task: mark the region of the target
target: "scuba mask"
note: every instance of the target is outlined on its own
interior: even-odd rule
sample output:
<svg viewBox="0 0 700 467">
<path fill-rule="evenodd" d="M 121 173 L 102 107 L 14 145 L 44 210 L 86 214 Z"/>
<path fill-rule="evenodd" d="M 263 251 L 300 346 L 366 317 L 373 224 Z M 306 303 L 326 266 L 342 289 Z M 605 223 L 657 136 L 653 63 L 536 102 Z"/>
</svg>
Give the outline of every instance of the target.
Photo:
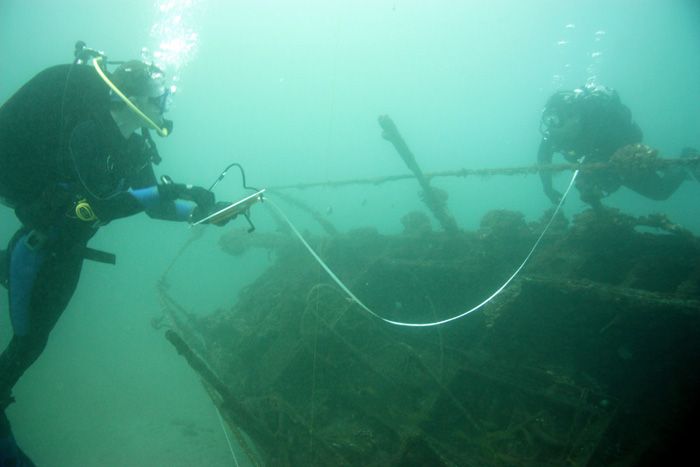
<svg viewBox="0 0 700 467">
<path fill-rule="evenodd" d="M 158 109 L 160 115 L 162 115 L 168 111 L 170 107 L 172 99 L 172 92 L 170 88 L 167 88 L 160 96 L 154 97 L 149 97 L 149 101 Z"/>
<path fill-rule="evenodd" d="M 579 109 L 577 104 L 581 101 L 581 90 L 577 89 L 573 91 L 561 91 L 556 93 L 549 98 L 542 113 L 540 124 L 540 132 L 543 136 L 547 137 L 551 136 L 552 131 L 560 130 L 573 120 L 577 118 Z"/>
</svg>

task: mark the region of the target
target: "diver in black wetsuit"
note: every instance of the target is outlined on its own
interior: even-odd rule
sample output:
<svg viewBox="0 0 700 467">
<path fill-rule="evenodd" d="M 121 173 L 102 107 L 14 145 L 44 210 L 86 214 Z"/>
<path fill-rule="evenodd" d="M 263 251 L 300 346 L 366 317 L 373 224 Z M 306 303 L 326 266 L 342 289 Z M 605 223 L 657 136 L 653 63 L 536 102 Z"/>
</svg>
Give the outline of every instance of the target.
<svg viewBox="0 0 700 467">
<path fill-rule="evenodd" d="M 608 162 L 616 151 L 629 145 L 641 143 L 643 136 L 639 127 L 632 119 L 630 109 L 622 104 L 616 91 L 602 86 L 587 85 L 579 89 L 558 92 L 550 97 L 543 112 L 540 128 L 542 135 L 537 157 L 539 165 L 551 164 L 554 152 L 560 153 L 570 162 L 575 162 L 584 157 L 586 162 Z M 600 199 L 612 193 L 623 185 L 650 199 L 663 200 L 668 198 L 688 176 L 686 171 L 674 167 L 661 172 L 651 169 L 635 171 L 624 176 L 611 172 L 598 172 L 578 176 L 576 185 L 580 192 L 581 199 L 594 207 L 601 207 Z M 545 195 L 555 204 L 561 199 L 561 193 L 553 189 L 551 173 L 542 171 L 540 175 Z M 683 150 L 686 156 L 695 155 L 693 149 L 687 148 Z"/>
<path fill-rule="evenodd" d="M 15 444 L 5 413 L 6 407 L 13 401 L 10 390 L 45 348 L 50 332 L 68 304 L 76 288 L 84 258 L 114 263 L 112 255 L 87 248 L 87 243 L 100 227 L 114 220 L 145 211 L 150 217 L 178 221 L 196 221 L 226 203 L 216 203 L 213 194 L 204 188 L 172 183 L 157 183 L 152 166 L 160 160 L 146 125 L 166 136 L 171 128 L 163 117 L 169 95 L 160 69 L 139 61 L 125 62 L 110 75 L 98 55 L 95 60 L 91 66 L 78 59 L 75 64 L 54 66 L 39 73 L 14 94 L 0 109 L 0 201 L 13 208 L 22 225 L 10 242 L 6 251 L 0 251 L 0 283 L 8 288 L 11 321 L 14 333 L 10 343 L 0 356 L 0 465 L 33 465 Z"/>
</svg>

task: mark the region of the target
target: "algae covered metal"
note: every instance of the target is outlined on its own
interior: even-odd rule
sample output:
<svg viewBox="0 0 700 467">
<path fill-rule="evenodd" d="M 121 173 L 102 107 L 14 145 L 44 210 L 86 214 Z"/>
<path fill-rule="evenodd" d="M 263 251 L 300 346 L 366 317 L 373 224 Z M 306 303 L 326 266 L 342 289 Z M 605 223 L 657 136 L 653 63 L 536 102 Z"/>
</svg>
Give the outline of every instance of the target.
<svg viewBox="0 0 700 467">
<path fill-rule="evenodd" d="M 180 351 L 191 354 L 225 419 L 239 434 L 253 464 L 280 466 L 361 465 L 365 466 L 562 465 L 634 465 L 668 444 L 682 429 L 697 390 L 700 353 L 700 245 L 697 238 L 660 216 L 637 218 L 609 210 L 596 213 L 586 211 L 568 222 L 560 216 L 532 261 L 511 286 L 478 313 L 445 326 L 418 329 L 394 327 L 371 316 L 346 297 L 299 244 L 283 234 L 258 237 L 231 230 L 219 240 L 224 251 L 237 255 L 252 247 L 274 250 L 274 263 L 229 306 L 202 319 L 185 312 L 162 287 L 163 305 L 183 339 Z M 369 229 L 310 238 L 313 247 L 363 302 L 389 319 L 408 321 L 438 321 L 484 299 L 510 275 L 541 230 L 541 223 L 527 224 L 519 213 L 499 210 L 486 215 L 477 231 L 434 232 L 422 213 L 406 215 L 402 235 L 383 235 Z"/>
</svg>

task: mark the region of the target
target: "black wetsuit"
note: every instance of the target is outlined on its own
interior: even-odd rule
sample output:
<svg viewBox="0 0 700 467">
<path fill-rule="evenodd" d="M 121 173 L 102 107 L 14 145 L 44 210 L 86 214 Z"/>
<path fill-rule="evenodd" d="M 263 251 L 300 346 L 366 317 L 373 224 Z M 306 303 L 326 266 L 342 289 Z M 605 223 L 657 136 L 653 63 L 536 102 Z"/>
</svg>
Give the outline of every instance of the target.
<svg viewBox="0 0 700 467">
<path fill-rule="evenodd" d="M 617 150 L 631 144 L 641 143 L 643 136 L 641 129 L 633 120 L 629 108 L 621 102 L 617 93 L 609 88 L 599 87 L 591 89 L 584 88 L 581 95 L 575 98 L 568 109 L 569 115 L 577 115 L 580 119 L 580 129 L 575 136 L 559 137 L 545 134 L 540 143 L 537 160 L 540 165 L 551 164 L 554 153 L 561 153 L 568 162 L 575 162 L 584 157 L 586 163 L 607 162 Z M 596 205 L 602 197 L 609 195 L 623 185 L 651 199 L 666 199 L 675 191 L 686 176 L 678 171 L 668 171 L 662 175 L 652 169 L 635 173 L 623 178 L 614 173 L 601 171 L 591 174 L 580 175 L 576 182 L 583 201 Z M 541 171 L 541 179 L 545 193 L 552 193 L 551 173 Z"/>
<path fill-rule="evenodd" d="M 110 94 L 107 86 L 92 68 L 84 65 L 59 65 L 43 71 L 28 82 L 0 108 L 0 197 L 13 208 L 22 225 L 10 242 L 2 264 L 7 280 L 11 317 L 14 333 L 11 341 L 0 357 L 0 415 L 4 418 L 4 409 L 11 400 L 10 390 L 25 371 L 38 357 L 46 345 L 50 332 L 65 309 L 76 288 L 84 258 L 93 256 L 86 244 L 99 228 L 112 220 L 146 211 L 150 216 L 170 220 L 187 220 L 195 204 L 164 193 L 157 184 L 151 162 L 152 148 L 142 136 L 135 133 L 129 139 L 123 138 L 110 113 Z M 83 221 L 76 213 L 76 206 L 82 201 L 86 201 L 97 218 Z M 3 440 L 10 433 L 0 433 L 0 446 Z"/>
</svg>

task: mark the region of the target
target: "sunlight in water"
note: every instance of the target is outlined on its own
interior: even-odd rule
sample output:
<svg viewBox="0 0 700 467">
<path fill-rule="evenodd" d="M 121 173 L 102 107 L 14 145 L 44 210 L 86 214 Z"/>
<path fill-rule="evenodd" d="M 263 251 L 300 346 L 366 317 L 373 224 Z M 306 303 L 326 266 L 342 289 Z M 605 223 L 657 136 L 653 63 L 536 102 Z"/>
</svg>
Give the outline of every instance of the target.
<svg viewBox="0 0 700 467">
<path fill-rule="evenodd" d="M 195 17 L 202 8 L 203 0 L 156 0 L 154 22 L 150 31 L 152 49 L 144 48 L 142 52 L 143 58 L 153 62 L 164 70 L 173 81 L 177 83 L 181 70 L 196 56 L 199 36 L 196 27 Z"/>
</svg>

